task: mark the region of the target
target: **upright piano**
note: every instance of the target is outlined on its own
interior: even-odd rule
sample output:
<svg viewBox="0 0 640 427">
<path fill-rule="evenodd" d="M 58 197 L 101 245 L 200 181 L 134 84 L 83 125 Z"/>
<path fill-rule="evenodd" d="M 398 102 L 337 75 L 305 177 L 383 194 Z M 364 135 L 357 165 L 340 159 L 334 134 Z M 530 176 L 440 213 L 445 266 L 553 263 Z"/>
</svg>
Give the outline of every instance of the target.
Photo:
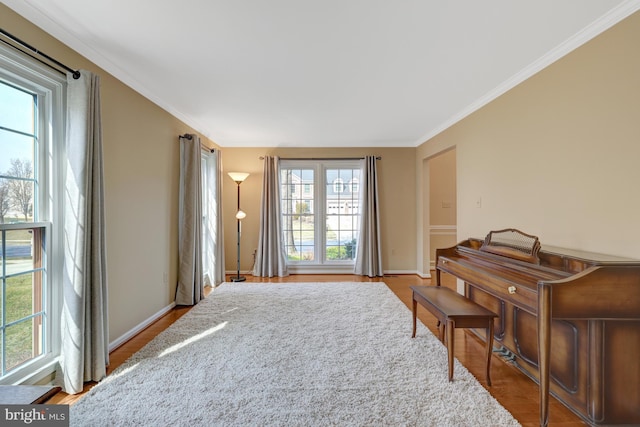
<svg viewBox="0 0 640 427">
<path fill-rule="evenodd" d="M 540 385 L 540 426 L 548 426 L 550 393 L 590 425 L 640 425 L 640 261 L 593 253 L 541 246 L 538 238 L 514 229 L 491 231 L 484 239 L 471 238 L 449 248 L 436 250 L 436 284 L 440 284 L 441 271 L 448 273 L 464 281 L 465 296 L 499 315 L 494 324 L 494 341 L 519 369 Z M 482 338 L 484 331 L 476 331 Z"/>
</svg>

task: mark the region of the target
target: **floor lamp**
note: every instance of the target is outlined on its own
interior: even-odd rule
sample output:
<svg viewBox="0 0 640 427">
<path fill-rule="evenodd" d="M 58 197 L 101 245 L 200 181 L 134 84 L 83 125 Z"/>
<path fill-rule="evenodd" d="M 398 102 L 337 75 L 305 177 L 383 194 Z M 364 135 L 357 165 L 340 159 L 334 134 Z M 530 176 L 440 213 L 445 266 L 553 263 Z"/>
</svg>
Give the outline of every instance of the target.
<svg viewBox="0 0 640 427">
<path fill-rule="evenodd" d="M 246 280 L 245 276 L 240 276 L 240 253 L 241 245 L 240 247 L 241 227 L 241 220 L 246 217 L 246 213 L 240 209 L 240 185 L 249 175 L 249 173 L 235 172 L 229 172 L 228 175 L 236 182 L 237 186 L 237 211 L 235 216 L 237 221 L 237 274 L 235 277 L 231 277 L 231 282 L 241 282 Z"/>
</svg>

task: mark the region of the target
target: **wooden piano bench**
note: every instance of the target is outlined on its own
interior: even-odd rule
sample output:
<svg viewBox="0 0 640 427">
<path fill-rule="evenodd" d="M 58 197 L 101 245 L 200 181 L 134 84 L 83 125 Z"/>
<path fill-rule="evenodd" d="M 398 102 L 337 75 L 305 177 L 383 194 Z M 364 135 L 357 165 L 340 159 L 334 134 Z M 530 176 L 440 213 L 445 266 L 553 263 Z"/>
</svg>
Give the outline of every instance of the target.
<svg viewBox="0 0 640 427">
<path fill-rule="evenodd" d="M 438 319 L 439 339 L 444 342 L 444 334 L 446 330 L 446 344 L 448 355 L 448 363 L 449 381 L 453 380 L 454 360 L 454 328 L 485 328 L 487 332 L 486 347 L 487 358 L 486 373 L 487 384 L 491 386 L 490 370 L 493 341 L 493 322 L 497 315 L 460 294 L 446 287 L 438 286 L 411 286 L 413 293 L 413 302 L 412 306 L 413 316 L 413 330 L 412 339 L 416 334 L 416 314 L 418 302 Z"/>
</svg>

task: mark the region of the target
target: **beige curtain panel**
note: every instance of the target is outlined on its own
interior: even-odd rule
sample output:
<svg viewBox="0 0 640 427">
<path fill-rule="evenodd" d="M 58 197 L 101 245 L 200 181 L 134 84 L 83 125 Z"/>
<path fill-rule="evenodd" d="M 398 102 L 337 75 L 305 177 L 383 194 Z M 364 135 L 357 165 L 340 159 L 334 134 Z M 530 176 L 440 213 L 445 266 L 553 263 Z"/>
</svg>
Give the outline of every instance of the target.
<svg viewBox="0 0 640 427">
<path fill-rule="evenodd" d="M 365 275 L 370 277 L 383 276 L 381 245 L 381 237 L 379 221 L 379 206 L 377 176 L 377 162 L 375 156 L 366 156 L 363 160 L 364 163 L 361 178 L 360 191 L 360 209 L 361 213 L 360 228 L 355 264 L 354 273 L 360 275 Z"/>
<path fill-rule="evenodd" d="M 283 239 L 280 203 L 279 157 L 264 156 L 263 185 L 261 199 L 259 239 L 253 272 L 253 276 L 264 277 L 283 277 L 289 275 Z"/>
<path fill-rule="evenodd" d="M 98 381 L 105 376 L 108 363 L 108 318 L 107 295 L 105 221 L 104 208 L 104 183 L 100 97 L 100 77 L 82 69 L 80 78 L 75 80 L 70 73 L 67 77 L 67 124 L 64 217 L 64 263 L 61 358 L 59 367 L 62 379 L 61 384 L 65 392 L 72 394 L 81 392 L 85 381 Z"/>
<path fill-rule="evenodd" d="M 180 136 L 180 174 L 179 197 L 179 217 L 178 258 L 179 264 L 175 303 L 179 305 L 194 305 L 204 298 L 204 289 L 202 255 L 202 241 L 203 237 L 202 222 L 202 194 L 201 171 L 201 146 L 199 137 L 195 135 Z"/>
</svg>

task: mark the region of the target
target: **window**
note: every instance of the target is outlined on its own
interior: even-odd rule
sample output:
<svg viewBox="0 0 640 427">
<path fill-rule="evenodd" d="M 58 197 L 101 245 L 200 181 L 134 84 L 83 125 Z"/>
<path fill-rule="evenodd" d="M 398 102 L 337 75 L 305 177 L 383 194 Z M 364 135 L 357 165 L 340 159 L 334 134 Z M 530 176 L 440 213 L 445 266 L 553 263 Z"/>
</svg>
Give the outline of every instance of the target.
<svg viewBox="0 0 640 427">
<path fill-rule="evenodd" d="M 285 246 L 289 264 L 292 268 L 319 267 L 339 270 L 343 267 L 350 271 L 354 263 L 359 226 L 359 195 L 357 186 L 344 184 L 359 181 L 361 169 L 358 161 L 321 161 L 301 160 L 293 161 L 283 160 L 280 167 L 282 220 Z"/>
<path fill-rule="evenodd" d="M 63 109 L 64 76 L 16 53 L 8 48 L 0 47 L 0 383 L 35 382 L 34 373 L 48 374 L 44 368 L 48 367 L 50 372 L 59 352 L 59 309 L 61 298 L 61 242 L 58 224 L 61 210 L 61 148 L 64 122 Z"/>
<path fill-rule="evenodd" d="M 202 150 L 201 155 L 202 204 L 202 212 L 203 216 L 202 229 L 203 234 L 202 245 L 203 273 L 204 284 L 210 286 L 217 285 L 215 276 L 217 259 L 216 254 L 218 220 L 217 215 L 217 206 L 218 202 L 217 185 L 218 176 L 217 159 L 218 153 L 207 150 Z"/>
</svg>

